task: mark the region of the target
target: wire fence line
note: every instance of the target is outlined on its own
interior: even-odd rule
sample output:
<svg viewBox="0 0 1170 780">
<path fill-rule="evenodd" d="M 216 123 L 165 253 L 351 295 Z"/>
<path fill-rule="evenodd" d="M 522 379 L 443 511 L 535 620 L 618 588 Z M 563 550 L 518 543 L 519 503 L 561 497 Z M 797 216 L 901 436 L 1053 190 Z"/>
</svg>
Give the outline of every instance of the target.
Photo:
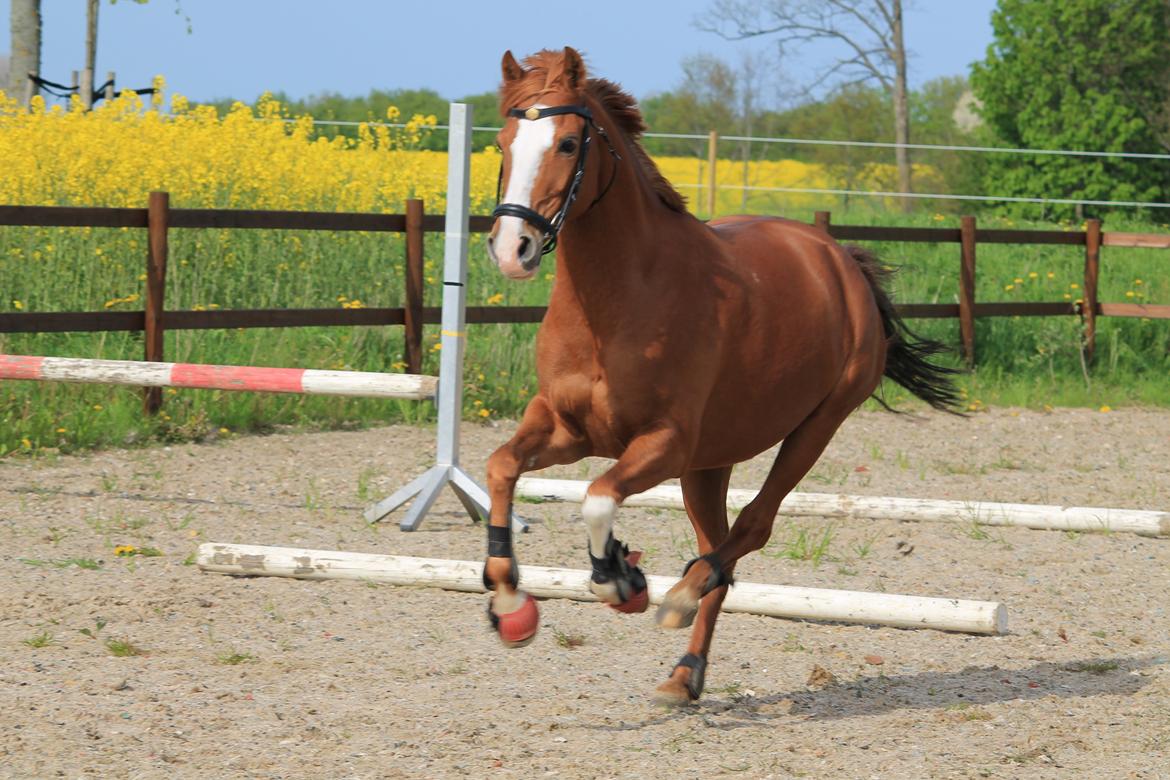
<svg viewBox="0 0 1170 780">
<path fill-rule="evenodd" d="M 913 150 L 969 152 L 1026 155 L 1121 158 L 1155 160 L 1170 160 L 1170 153 L 1116 152 L 1112 151 L 1036 149 L 1001 147 L 880 142 L 756 136 L 718 135 L 718 141 L 735 142 L 895 149 L 902 148 Z M 368 126 L 372 127 L 407 128 L 407 123 L 368 122 L 314 119 L 314 125 L 346 127 Z M 669 133 L 647 132 L 642 135 L 647 138 L 707 141 L 710 134 Z M 473 126 L 472 130 L 478 132 L 499 132 L 502 128 L 495 126 Z M 429 127 L 438 130 L 448 130 L 446 125 L 438 124 Z M 293 124 L 299 120 L 289 118 L 281 120 Z"/>
<path fill-rule="evenodd" d="M 823 188 L 801 188 L 722 184 L 715 187 L 720 190 L 772 192 L 795 194 L 818 194 L 844 196 L 860 196 L 969 201 L 1024 203 L 1047 205 L 1086 205 L 1155 208 L 1170 208 L 1170 203 L 1056 198 L 1045 198 L 1010 196 L 976 195 L 882 191 Z M 675 183 L 675 187 L 691 189 L 707 189 L 707 184 Z"/>
<path fill-rule="evenodd" d="M 1170 209 L 1170 202 L 1150 202 L 1065 198 L 1008 196 L 985 194 L 928 193 L 817 187 L 785 187 L 742 184 L 709 184 L 676 182 L 675 186 L 681 189 L 730 191 L 834 196 L 1001 203 L 1017 203 L 1059 206 L 1063 205 L 1137 208 Z M 1153 160 L 1170 160 L 1170 154 L 1084 150 L 1029 149 L 1021 148 L 899 143 L 777 137 L 727 135 L 715 137 L 721 142 L 806 145 L 893 149 L 904 148 L 913 150 L 1077 157 L 1118 158 Z M 313 119 L 314 127 L 380 127 L 403 129 L 418 125 L 399 122 L 389 122 Z M 670 140 L 711 141 L 712 134 L 665 133 L 645 132 L 643 137 Z M 472 130 L 479 133 L 498 132 L 503 128 L 487 125 L 475 125 Z M 448 125 L 427 125 L 432 130 L 449 130 Z M 295 123 L 300 120 L 282 117 L 281 122 Z M 699 158 L 700 165 L 706 164 Z"/>
</svg>

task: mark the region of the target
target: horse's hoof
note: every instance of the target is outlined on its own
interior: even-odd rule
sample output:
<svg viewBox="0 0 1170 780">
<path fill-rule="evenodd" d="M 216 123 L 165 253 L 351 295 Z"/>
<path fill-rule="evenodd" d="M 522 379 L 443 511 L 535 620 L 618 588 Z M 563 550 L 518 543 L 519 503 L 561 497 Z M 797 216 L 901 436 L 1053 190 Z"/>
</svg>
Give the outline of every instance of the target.
<svg viewBox="0 0 1170 780">
<path fill-rule="evenodd" d="M 606 605 L 619 612 L 629 614 L 642 613 L 647 609 L 649 602 L 648 590 L 644 576 L 637 565 L 642 555 L 642 551 L 630 551 L 625 558 L 629 568 L 630 578 L 619 584 L 616 578 L 599 583 L 591 578 L 589 585 L 592 592 Z M 641 590 L 634 592 L 626 600 L 621 599 L 623 590 L 627 592 L 638 585 L 642 585 Z"/>
<path fill-rule="evenodd" d="M 645 612 L 649 604 L 648 589 L 644 589 L 634 594 L 627 601 L 617 604 L 607 603 L 608 606 L 616 611 L 627 614 L 633 614 Z"/>
<path fill-rule="evenodd" d="M 668 592 L 656 613 L 656 622 L 662 628 L 675 629 L 689 627 L 693 622 L 698 610 L 698 602 L 687 598 L 679 594 Z"/>
<path fill-rule="evenodd" d="M 496 628 L 500 638 L 504 645 L 511 648 L 516 648 L 525 646 L 532 642 L 537 632 L 539 624 L 539 612 L 535 599 L 527 593 L 522 593 L 523 601 L 520 607 L 513 611 L 501 614 L 494 613 Z"/>
<path fill-rule="evenodd" d="M 691 705 L 694 701 L 686 684 L 672 677 L 658 686 L 652 696 L 653 702 L 658 705 L 673 708 Z"/>
</svg>

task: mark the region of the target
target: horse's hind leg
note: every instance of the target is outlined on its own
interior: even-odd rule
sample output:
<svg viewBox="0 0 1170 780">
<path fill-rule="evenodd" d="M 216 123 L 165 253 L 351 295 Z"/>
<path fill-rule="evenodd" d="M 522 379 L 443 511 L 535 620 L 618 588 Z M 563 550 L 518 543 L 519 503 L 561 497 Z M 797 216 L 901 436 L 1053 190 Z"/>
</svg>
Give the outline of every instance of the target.
<svg viewBox="0 0 1170 780">
<path fill-rule="evenodd" d="M 725 585 L 712 590 L 701 599 L 686 653 L 672 671 L 669 679 L 656 688 L 655 700 L 670 705 L 685 704 L 700 697 L 703 687 L 708 655 L 716 621 L 727 590 Z M 708 554 L 726 538 L 728 531 L 726 498 L 732 467 L 686 472 L 681 480 L 684 504 L 695 531 L 700 555 Z"/>
<path fill-rule="evenodd" d="M 488 536 L 488 553 L 483 575 L 485 587 L 494 593 L 488 609 L 490 618 L 502 641 L 512 647 L 526 645 L 535 635 L 539 621 L 537 608 L 532 598 L 518 589 L 519 571 L 512 547 L 510 520 L 516 482 L 522 473 L 556 464 L 574 462 L 589 454 L 587 441 L 565 427 L 543 397 L 537 396 L 529 403 L 519 427 L 511 439 L 492 454 L 487 463 L 488 490 L 491 502 Z"/>
<path fill-rule="evenodd" d="M 693 561 L 680 580 L 665 596 L 656 617 L 662 627 L 680 627 L 688 625 L 701 597 L 730 578 L 730 572 L 739 558 L 764 546 L 770 537 L 775 517 L 782 500 L 814 465 L 841 424 L 851 411 L 867 397 L 872 388 L 868 386 L 863 394 L 857 389 L 830 397 L 807 418 L 784 440 L 779 453 L 757 497 L 742 510 L 724 541 L 710 554 Z"/>
</svg>

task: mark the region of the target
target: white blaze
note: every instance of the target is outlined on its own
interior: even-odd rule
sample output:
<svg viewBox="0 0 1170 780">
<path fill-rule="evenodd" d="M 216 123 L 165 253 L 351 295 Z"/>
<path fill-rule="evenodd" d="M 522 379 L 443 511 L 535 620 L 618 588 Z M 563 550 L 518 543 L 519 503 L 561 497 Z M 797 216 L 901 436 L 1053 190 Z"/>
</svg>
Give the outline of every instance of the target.
<svg viewBox="0 0 1170 780">
<path fill-rule="evenodd" d="M 518 131 L 509 148 L 511 153 L 511 170 L 507 187 L 502 202 L 531 208 L 532 192 L 545 154 L 553 144 L 555 132 L 554 118 L 546 117 L 535 120 L 520 119 Z M 520 217 L 505 216 L 501 217 L 500 229 L 497 235 L 497 247 L 501 255 L 510 254 L 521 236 L 521 228 L 525 223 Z M 536 104 L 536 108 L 546 108 L 544 104 Z"/>
</svg>

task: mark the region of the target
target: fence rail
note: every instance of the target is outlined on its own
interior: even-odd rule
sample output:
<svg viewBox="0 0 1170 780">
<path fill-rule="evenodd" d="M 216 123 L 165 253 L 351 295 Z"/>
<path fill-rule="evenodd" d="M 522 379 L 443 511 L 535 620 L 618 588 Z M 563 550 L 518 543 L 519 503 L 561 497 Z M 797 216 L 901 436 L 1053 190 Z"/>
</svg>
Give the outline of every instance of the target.
<svg viewBox="0 0 1170 780">
<path fill-rule="evenodd" d="M 444 231 L 444 215 L 426 215 L 422 201 L 408 200 L 405 214 L 390 214 L 194 209 L 171 209 L 167 193 L 151 193 L 147 208 L 117 208 L 0 206 L 0 226 L 141 228 L 148 231 L 144 311 L 0 313 L 0 333 L 143 331 L 146 361 L 163 362 L 163 334 L 168 330 L 342 326 L 405 326 L 404 353 L 409 374 L 421 373 L 423 324 L 440 324 L 440 308 L 423 306 L 423 242 L 426 233 Z M 165 309 L 165 287 L 169 230 L 210 228 L 386 232 L 405 234 L 404 282 L 405 298 L 403 307 L 350 309 L 252 309 L 201 311 Z M 1097 316 L 1170 319 L 1170 305 L 1101 302 L 1097 298 L 1101 246 L 1170 249 L 1170 234 L 1102 233 L 1100 220 L 1088 220 L 1085 231 L 978 229 L 975 217 L 962 217 L 959 228 L 881 227 L 832 225 L 830 212 L 817 212 L 813 223 L 839 240 L 958 244 L 959 296 L 958 303 L 899 303 L 897 309 L 906 318 L 959 318 L 963 354 L 970 364 L 975 360 L 974 320 L 978 317 L 1079 315 L 1083 320 L 1085 357 L 1093 358 Z M 976 252 L 978 244 L 1046 244 L 1084 247 L 1084 296 L 1080 302 L 976 302 Z M 466 308 L 468 324 L 540 323 L 545 306 L 482 306 Z M 146 388 L 146 411 L 156 413 L 162 401 L 158 388 Z M 484 233 L 491 229 L 491 217 L 472 216 L 470 232 Z"/>
</svg>

